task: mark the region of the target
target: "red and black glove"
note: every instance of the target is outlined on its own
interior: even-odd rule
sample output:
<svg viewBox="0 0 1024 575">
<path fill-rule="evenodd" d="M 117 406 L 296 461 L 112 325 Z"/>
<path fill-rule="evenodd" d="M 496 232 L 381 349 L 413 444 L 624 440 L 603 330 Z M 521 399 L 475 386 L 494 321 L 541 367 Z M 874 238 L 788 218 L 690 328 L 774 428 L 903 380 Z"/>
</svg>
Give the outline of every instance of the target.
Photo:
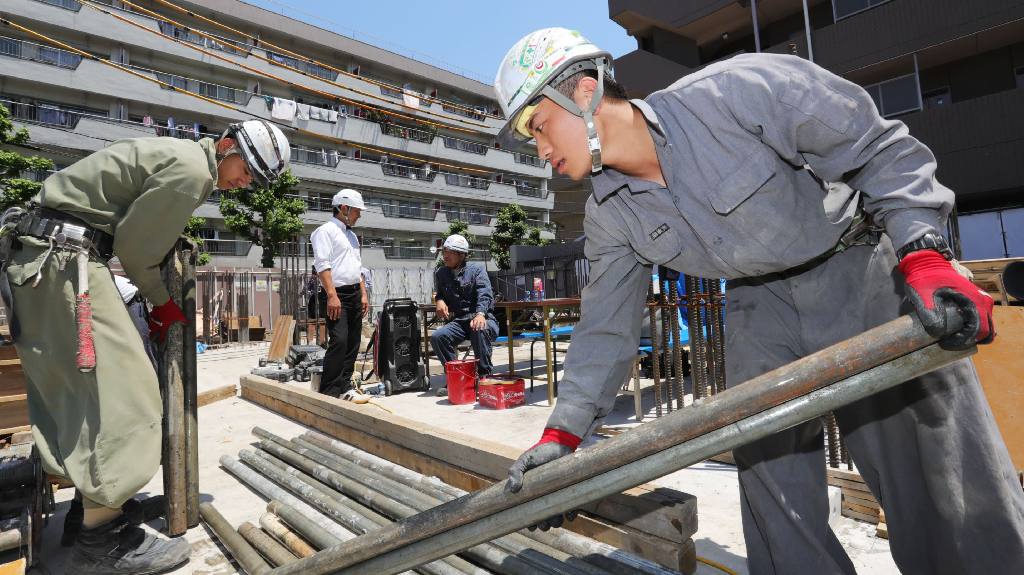
<svg viewBox="0 0 1024 575">
<path fill-rule="evenodd" d="M 966 349 L 978 343 L 988 343 L 994 338 L 995 332 L 992 318 L 993 298 L 956 271 L 951 264 L 937 251 L 926 249 L 909 253 L 901 261 L 898 268 L 904 274 L 909 296 L 926 331 L 934 337 L 940 337 L 940 344 L 947 349 Z M 963 326 L 958 332 L 947 334 L 945 306 L 948 302 L 955 305 L 963 319 Z"/>
<path fill-rule="evenodd" d="M 148 323 L 150 331 L 150 337 L 160 342 L 166 339 L 169 328 L 174 324 L 179 322 L 187 324 L 187 318 L 179 307 L 171 298 L 163 304 L 155 307 L 150 311 Z"/>
<path fill-rule="evenodd" d="M 553 428 L 546 428 L 539 442 L 521 455 L 511 467 L 505 489 L 515 494 L 522 489 L 524 472 L 573 453 L 581 442 L 581 438 L 562 430 Z M 565 520 L 571 521 L 576 517 L 577 511 L 568 511 L 565 515 L 559 514 L 542 521 L 536 525 L 530 527 L 531 531 L 539 527 L 542 531 L 546 531 L 553 527 L 560 527 Z"/>
</svg>

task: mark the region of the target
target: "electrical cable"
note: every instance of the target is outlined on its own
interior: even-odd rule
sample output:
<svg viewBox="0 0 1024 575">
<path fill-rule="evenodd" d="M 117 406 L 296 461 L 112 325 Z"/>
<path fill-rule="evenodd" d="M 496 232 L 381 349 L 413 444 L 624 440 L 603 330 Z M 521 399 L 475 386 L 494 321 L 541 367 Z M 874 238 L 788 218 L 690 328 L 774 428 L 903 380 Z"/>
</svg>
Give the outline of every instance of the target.
<svg viewBox="0 0 1024 575">
<path fill-rule="evenodd" d="M 712 567 L 729 575 L 737 575 L 736 571 L 733 570 L 718 562 L 697 555 L 696 559 L 698 562 L 703 563 Z"/>
</svg>

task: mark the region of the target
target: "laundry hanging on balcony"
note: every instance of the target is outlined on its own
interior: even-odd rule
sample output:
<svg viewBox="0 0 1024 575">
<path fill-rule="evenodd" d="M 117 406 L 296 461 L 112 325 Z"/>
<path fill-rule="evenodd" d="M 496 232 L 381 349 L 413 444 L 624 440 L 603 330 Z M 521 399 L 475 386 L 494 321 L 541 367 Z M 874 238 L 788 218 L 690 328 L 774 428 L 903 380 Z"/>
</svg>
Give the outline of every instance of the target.
<svg viewBox="0 0 1024 575">
<path fill-rule="evenodd" d="M 274 103 L 271 112 L 272 118 L 285 121 L 293 121 L 296 115 L 296 102 L 291 100 L 280 98 L 274 98 Z"/>
<path fill-rule="evenodd" d="M 420 104 L 420 100 L 416 92 L 408 88 L 403 88 L 403 104 L 408 107 L 418 109 Z"/>
</svg>

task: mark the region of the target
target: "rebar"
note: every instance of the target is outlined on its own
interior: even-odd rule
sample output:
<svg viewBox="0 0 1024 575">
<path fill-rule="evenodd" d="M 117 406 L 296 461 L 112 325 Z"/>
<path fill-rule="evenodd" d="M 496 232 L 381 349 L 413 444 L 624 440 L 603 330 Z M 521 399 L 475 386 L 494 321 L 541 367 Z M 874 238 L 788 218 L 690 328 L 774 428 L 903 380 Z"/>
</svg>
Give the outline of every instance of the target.
<svg viewBox="0 0 1024 575">
<path fill-rule="evenodd" d="M 835 468 L 839 468 L 839 453 L 838 442 L 839 442 L 837 425 L 834 413 L 828 413 L 823 418 L 825 425 L 827 449 L 827 463 L 829 467 Z"/>
<path fill-rule="evenodd" d="M 684 396 L 683 383 L 684 377 L 680 317 L 678 310 L 679 302 L 678 281 L 671 281 L 669 287 L 669 299 L 672 304 L 670 322 L 673 343 L 672 347 L 673 377 L 672 385 L 673 395 L 676 402 L 676 409 L 681 409 L 684 404 Z"/>
<path fill-rule="evenodd" d="M 689 276 L 685 276 L 686 302 L 688 321 L 688 331 L 690 352 L 689 356 L 691 368 L 690 374 L 694 400 L 704 398 L 704 388 L 702 375 L 703 367 L 703 360 L 701 352 L 701 337 L 698 289 L 696 278 Z"/>
<path fill-rule="evenodd" d="M 661 328 L 663 348 L 661 357 L 655 359 L 661 361 L 664 369 L 665 393 L 665 405 L 668 413 L 673 412 L 672 401 L 672 396 L 674 388 L 672 383 L 674 375 L 673 370 L 674 365 L 670 360 L 672 348 L 676 345 L 669 337 L 670 321 L 667 314 L 670 313 L 668 306 L 669 304 L 664 281 L 659 274 L 659 282 L 661 282 L 662 287 L 659 299 L 661 316 Z"/>
</svg>

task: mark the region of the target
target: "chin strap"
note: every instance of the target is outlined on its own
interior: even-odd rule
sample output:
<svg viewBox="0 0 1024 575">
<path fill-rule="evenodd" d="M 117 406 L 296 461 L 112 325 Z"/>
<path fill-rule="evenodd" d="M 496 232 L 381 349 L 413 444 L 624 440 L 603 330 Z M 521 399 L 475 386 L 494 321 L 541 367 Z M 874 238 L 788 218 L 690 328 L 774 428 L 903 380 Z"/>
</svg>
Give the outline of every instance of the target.
<svg viewBox="0 0 1024 575">
<path fill-rule="evenodd" d="M 593 115 L 602 100 L 604 84 L 604 76 L 607 66 L 607 61 L 604 57 L 593 61 L 582 61 L 568 68 L 542 89 L 541 94 L 549 98 L 572 114 L 582 117 L 586 126 L 588 147 L 591 157 L 592 173 L 599 173 L 603 168 L 601 153 L 601 145 Z M 558 91 L 554 87 L 573 74 L 590 69 L 597 70 L 597 85 L 586 110 L 582 109 L 570 98 Z"/>
</svg>

